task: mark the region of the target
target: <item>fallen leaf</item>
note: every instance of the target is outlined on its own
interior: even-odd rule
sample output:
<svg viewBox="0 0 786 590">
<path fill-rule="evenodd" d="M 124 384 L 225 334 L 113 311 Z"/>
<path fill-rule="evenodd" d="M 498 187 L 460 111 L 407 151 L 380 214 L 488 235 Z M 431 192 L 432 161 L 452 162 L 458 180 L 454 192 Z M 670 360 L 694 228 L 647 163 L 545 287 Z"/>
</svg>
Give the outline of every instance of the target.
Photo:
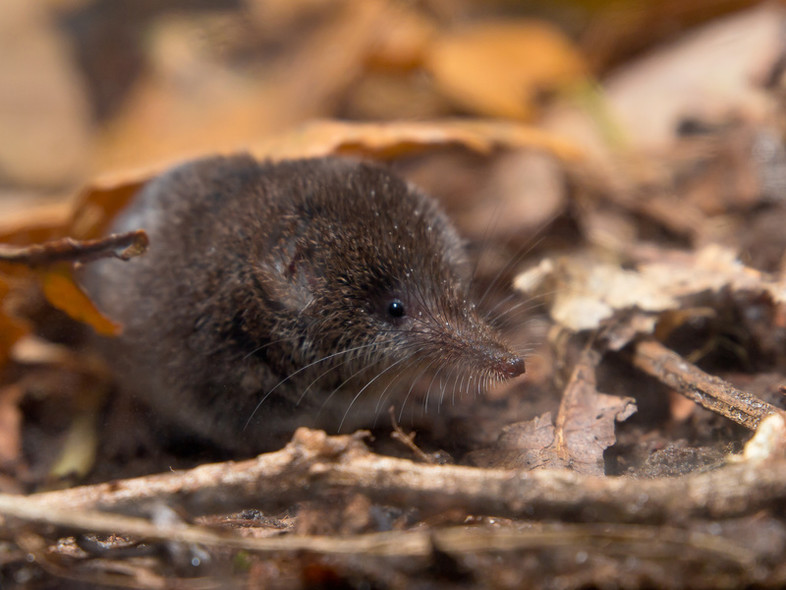
<svg viewBox="0 0 786 590">
<path fill-rule="evenodd" d="M 562 160 L 575 161 L 581 158 L 582 153 L 579 147 L 552 134 L 543 132 L 536 128 L 516 123 L 478 120 L 449 120 L 425 122 L 355 123 L 326 120 L 310 122 L 280 135 L 273 136 L 237 151 L 247 151 L 259 159 L 281 160 L 338 154 L 381 159 L 388 159 L 412 153 L 458 145 L 480 153 L 488 153 L 497 148 L 541 150 Z M 67 235 L 81 239 L 95 239 L 107 230 L 116 214 L 124 207 L 144 183 L 169 168 L 178 164 L 181 160 L 165 159 L 156 165 L 125 170 L 99 176 L 86 187 L 75 206 L 72 218 L 68 226 Z M 214 150 L 193 154 L 193 157 L 204 157 L 218 153 L 231 154 L 232 150 L 223 152 Z"/>
<path fill-rule="evenodd" d="M 76 320 L 87 324 L 94 328 L 99 334 L 112 336 L 120 334 L 122 330 L 121 326 L 113 322 L 99 312 L 90 299 L 75 282 L 69 267 L 59 265 L 40 271 L 41 284 L 48 301 L 57 308 L 63 311 Z"/>
<path fill-rule="evenodd" d="M 466 457 L 467 461 L 476 466 L 508 469 L 529 470 L 554 466 L 554 457 L 553 448 L 555 437 L 555 431 L 551 412 L 547 412 L 529 421 L 510 424 L 503 429 L 494 445 L 490 448 L 470 452 Z"/>
<path fill-rule="evenodd" d="M 95 410 L 89 410 L 85 409 L 76 416 L 70 425 L 61 449 L 60 456 L 50 470 L 50 476 L 56 479 L 70 477 L 83 478 L 92 468 L 94 464 L 98 445 L 97 414 Z"/>
<path fill-rule="evenodd" d="M 671 154 L 682 122 L 689 118 L 715 123 L 742 116 L 747 120 L 761 120 L 770 112 L 772 99 L 762 82 L 766 71 L 782 52 L 781 31 L 786 21 L 786 12 L 780 4 L 761 3 L 751 8 L 711 22 L 690 32 L 675 42 L 665 43 L 615 71 L 605 80 L 600 94 L 581 106 L 562 104 L 544 117 L 544 126 L 572 138 L 587 149 L 594 160 L 608 168 L 607 172 L 619 175 L 622 166 L 615 154 L 620 148 L 653 154 Z"/>
<path fill-rule="evenodd" d="M 523 273 L 515 279 L 514 286 L 529 296 L 545 290 L 556 290 L 550 306 L 550 315 L 559 324 L 575 332 L 600 328 L 614 317 L 635 315 L 636 330 L 612 344 L 612 348 L 617 349 L 624 345 L 636 334 L 651 334 L 655 329 L 660 313 L 695 307 L 697 314 L 707 306 L 702 297 L 709 293 L 719 294 L 724 291 L 766 294 L 777 304 L 786 304 L 786 283 L 742 264 L 731 250 L 712 244 L 695 253 L 659 251 L 646 253 L 650 260 L 641 262 L 635 270 L 629 270 L 591 256 L 566 257 L 555 260 L 545 259 L 536 267 Z"/>
<path fill-rule="evenodd" d="M 595 368 L 600 360 L 600 355 L 594 351 L 588 350 L 583 353 L 563 394 L 556 422 L 556 438 L 555 451 L 560 460 L 575 470 L 587 474 L 604 475 L 603 451 L 616 442 L 614 427 L 615 422 L 623 421 L 636 412 L 636 404 L 632 398 L 613 396 L 598 392 L 596 386 Z"/>
<path fill-rule="evenodd" d="M 678 0 L 655 1 L 639 0 L 620 2 L 613 0 L 602 0 L 598 2 L 581 2 L 581 8 L 593 12 L 592 23 L 582 37 L 581 43 L 588 60 L 599 69 L 607 70 L 623 61 L 650 48 L 657 43 L 674 39 L 675 35 L 727 14 L 737 12 L 757 3 L 750 0 L 728 0 L 721 2 L 714 0 L 695 0 L 689 3 Z"/>
<path fill-rule="evenodd" d="M 67 235 L 80 239 L 95 239 L 105 234 L 108 230 L 114 218 L 129 202 L 145 182 L 162 170 L 158 169 L 139 169 L 118 174 L 108 175 L 95 179 L 81 194 L 68 225 Z"/>
<path fill-rule="evenodd" d="M 422 11 L 415 10 L 413 5 L 393 2 L 389 7 L 394 22 L 379 35 L 371 50 L 367 63 L 371 68 L 389 70 L 408 70 L 420 67 L 424 60 L 430 43 L 438 33 L 437 24 Z"/>
<path fill-rule="evenodd" d="M 604 450 L 616 442 L 614 423 L 625 420 L 636 411 L 635 401 L 631 398 L 607 395 L 596 391 L 595 368 L 601 357 L 595 351 L 586 351 L 578 362 L 564 393 L 555 424 L 551 422 L 551 413 L 547 412 L 530 421 L 513 424 L 505 428 L 492 448 L 470 453 L 468 459 L 476 465 L 509 469 L 568 468 L 583 473 L 597 475 L 604 475 Z"/>
<path fill-rule="evenodd" d="M 287 129 L 303 121 L 331 115 L 351 84 L 363 74 L 367 60 L 381 34 L 395 26 L 395 12 L 385 0 L 347 0 L 335 3 L 323 15 L 319 26 L 302 32 L 296 43 L 278 59 L 269 59 L 244 68 L 237 63 L 227 64 L 225 56 L 205 42 L 200 23 L 186 12 L 161 21 L 151 33 L 150 50 L 151 72 L 143 78 L 126 102 L 127 107 L 108 127 L 102 139 L 97 167 L 102 172 L 175 160 L 193 159 L 201 154 L 238 152 L 258 138 Z M 240 31 L 244 31 L 246 16 L 241 11 L 233 25 Z"/>
<path fill-rule="evenodd" d="M 522 120 L 532 119 L 544 95 L 567 88 L 584 78 L 586 70 L 580 53 L 559 30 L 542 21 L 528 20 L 478 23 L 463 29 L 447 33 L 436 39 L 428 49 L 426 63 L 440 89 L 462 107 L 481 115 Z"/>
<path fill-rule="evenodd" d="M 22 289 L 29 285 L 30 281 L 37 280 L 49 303 L 68 314 L 72 318 L 92 326 L 98 333 L 106 335 L 118 335 L 122 329 L 98 311 L 92 302 L 77 284 L 73 276 L 73 262 L 90 260 L 100 257 L 113 256 L 123 259 L 142 254 L 147 246 L 147 236 L 142 232 L 133 232 L 123 235 L 115 235 L 96 240 L 78 241 L 67 238 L 46 241 L 28 246 L 14 246 L 0 243 L 0 304 L 11 291 L 8 278 L 13 276 L 15 288 Z M 0 367 L 7 360 L 10 349 L 19 338 L 28 332 L 25 324 L 9 316 L 5 310 L 0 307 Z M 59 234 L 61 229 L 32 226 L 27 232 L 19 228 L 11 237 L 16 242 L 24 241 L 23 237 L 47 237 Z"/>
<path fill-rule="evenodd" d="M 563 160 L 574 161 L 581 159 L 581 149 L 575 144 L 563 141 L 559 136 L 543 132 L 538 128 L 511 122 L 483 120 L 449 120 L 423 122 L 367 123 L 350 123 L 326 120 L 310 122 L 297 129 L 253 145 L 250 150 L 255 157 L 281 160 L 302 157 L 314 157 L 332 154 L 340 154 L 390 159 L 418 151 L 457 145 L 482 154 L 490 153 L 494 148 L 529 149 L 543 151 Z"/>
</svg>

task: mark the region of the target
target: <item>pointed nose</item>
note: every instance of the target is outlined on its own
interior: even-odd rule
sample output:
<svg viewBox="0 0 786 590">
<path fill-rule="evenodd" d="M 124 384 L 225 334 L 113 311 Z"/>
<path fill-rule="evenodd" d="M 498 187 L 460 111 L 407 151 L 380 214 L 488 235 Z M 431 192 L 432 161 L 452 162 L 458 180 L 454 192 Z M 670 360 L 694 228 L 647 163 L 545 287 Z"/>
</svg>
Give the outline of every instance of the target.
<svg viewBox="0 0 786 590">
<path fill-rule="evenodd" d="M 502 362 L 500 372 L 504 377 L 509 379 L 520 375 L 525 372 L 525 361 L 520 357 L 509 357 Z"/>
</svg>

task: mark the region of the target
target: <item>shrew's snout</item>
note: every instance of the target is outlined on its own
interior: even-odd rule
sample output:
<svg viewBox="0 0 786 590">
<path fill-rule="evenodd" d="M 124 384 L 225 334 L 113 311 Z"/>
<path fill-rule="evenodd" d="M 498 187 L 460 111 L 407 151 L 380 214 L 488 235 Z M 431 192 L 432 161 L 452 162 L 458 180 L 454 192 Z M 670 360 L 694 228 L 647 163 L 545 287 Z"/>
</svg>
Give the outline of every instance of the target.
<svg viewBox="0 0 786 590">
<path fill-rule="evenodd" d="M 499 374 L 505 378 L 508 379 L 518 376 L 525 373 L 525 362 L 521 357 L 515 356 L 508 356 L 505 358 L 500 360 L 498 367 Z"/>
</svg>

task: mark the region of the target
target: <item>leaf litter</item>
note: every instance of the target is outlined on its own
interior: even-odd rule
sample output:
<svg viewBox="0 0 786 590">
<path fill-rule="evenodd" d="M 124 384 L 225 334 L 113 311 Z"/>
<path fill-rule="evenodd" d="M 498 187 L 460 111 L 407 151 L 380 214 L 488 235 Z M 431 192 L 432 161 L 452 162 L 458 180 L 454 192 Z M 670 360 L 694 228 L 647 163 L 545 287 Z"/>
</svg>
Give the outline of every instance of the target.
<svg viewBox="0 0 786 590">
<path fill-rule="evenodd" d="M 47 225 L 31 210 L 3 229 L 0 274 L 0 533 L 0 579 L 14 587 L 51 587 L 52 581 L 143 587 L 210 585 L 436 587 L 600 586 L 647 587 L 782 586 L 786 528 L 779 510 L 785 496 L 783 415 L 786 362 L 783 117 L 781 7 L 718 10 L 699 5 L 675 17 L 668 2 L 645 7 L 604 39 L 586 33 L 579 42 L 557 10 L 553 23 L 485 9 L 472 2 L 403 5 L 393 2 L 249 2 L 243 11 L 221 5 L 177 12 L 129 3 L 125 30 L 96 2 L 58 4 L 25 21 L 39 34 L 66 35 L 83 51 L 83 80 L 57 78 L 61 94 L 92 102 L 97 129 L 87 127 L 77 101 L 70 103 L 74 153 L 31 175 L 28 160 L 14 177 L 29 190 L 80 193 L 69 213 Z M 395 424 L 375 430 L 375 440 L 300 430 L 286 449 L 243 462 L 193 465 L 167 453 L 115 456 L 103 442 L 109 428 L 144 438 L 132 407 L 104 420 L 112 380 L 87 343 L 86 332 L 118 330 L 77 288 L 72 267 L 101 252 L 114 257 L 125 247 L 102 236 L 113 219 L 143 183 L 180 160 L 238 150 L 274 160 L 334 153 L 383 160 L 442 200 L 478 259 L 475 283 L 487 310 L 516 343 L 531 347 L 527 377 L 477 399 L 450 399 L 431 419 L 431 428 Z M 109 93 L 110 63 L 134 64 L 135 76 Z M 618 21 L 598 6 L 586 13 L 588 33 Z M 678 23 L 679 34 L 657 46 L 661 22 Z M 84 35 L 83 23 L 133 43 Z M 82 191 L 70 180 L 81 173 Z M 52 34 L 56 21 L 70 25 Z"/>
</svg>

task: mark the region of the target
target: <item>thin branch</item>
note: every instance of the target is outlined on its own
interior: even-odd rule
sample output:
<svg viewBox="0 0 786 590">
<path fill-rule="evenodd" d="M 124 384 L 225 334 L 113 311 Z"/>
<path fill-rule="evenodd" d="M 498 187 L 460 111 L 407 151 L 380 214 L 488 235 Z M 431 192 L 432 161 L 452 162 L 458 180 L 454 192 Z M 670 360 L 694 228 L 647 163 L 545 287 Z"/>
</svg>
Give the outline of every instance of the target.
<svg viewBox="0 0 786 590">
<path fill-rule="evenodd" d="M 393 430 L 390 437 L 400 442 L 409 449 L 410 449 L 415 456 L 419 458 L 422 462 L 430 464 L 437 463 L 434 459 L 417 446 L 414 440 L 416 433 L 412 431 L 410 434 L 406 434 L 397 422 L 395 415 L 395 407 L 391 405 L 389 408 L 389 413 Z"/>
<path fill-rule="evenodd" d="M 337 491 L 363 493 L 376 503 L 419 508 L 424 513 L 435 513 L 458 508 L 472 514 L 517 518 L 560 519 L 589 522 L 644 523 L 680 523 L 689 518 L 727 518 L 750 514 L 786 500 L 786 459 L 771 459 L 763 469 L 761 462 L 744 461 L 710 472 L 694 474 L 674 479 L 639 480 L 620 477 L 588 476 L 565 470 L 521 472 L 450 465 L 426 465 L 370 453 L 357 435 L 328 437 L 324 432 L 300 428 L 287 448 L 246 461 L 204 465 L 188 471 L 168 473 L 28 496 L 42 510 L 99 510 L 146 516 L 157 502 L 184 508 L 191 515 L 223 513 L 253 507 L 269 511 L 282 509 L 300 501 L 329 497 Z M 9 502 L 20 496 L 0 496 Z"/>
<path fill-rule="evenodd" d="M 654 340 L 644 340 L 635 346 L 632 362 L 637 368 L 658 379 L 669 387 L 704 407 L 754 431 L 763 419 L 772 414 L 782 412 L 778 408 L 750 394 L 740 390 L 718 377 L 707 374 L 681 356 Z"/>
<path fill-rule="evenodd" d="M 0 244 L 0 261 L 23 264 L 30 266 L 39 266 L 52 264 L 60 262 L 87 262 L 102 258 L 114 257 L 124 260 L 143 254 L 147 249 L 149 242 L 146 232 L 142 229 L 120 234 L 114 234 L 100 239 L 79 241 L 71 238 L 65 238 L 44 243 L 22 247 Z"/>
<path fill-rule="evenodd" d="M 688 548 L 711 557 L 730 560 L 745 568 L 755 563 L 755 553 L 727 539 L 670 526 L 542 524 L 535 529 L 493 529 L 478 527 L 450 527 L 433 530 L 396 531 L 340 537 L 328 536 L 292 535 L 259 538 L 237 535 L 234 531 L 183 524 L 155 524 L 145 519 L 92 511 L 77 511 L 69 509 L 41 510 L 40 504 L 33 499 L 0 496 L 0 514 L 22 521 L 99 534 L 131 536 L 144 541 L 175 542 L 258 552 L 305 551 L 336 555 L 361 554 L 380 557 L 428 557 L 434 547 L 453 553 L 472 553 L 492 551 L 539 550 L 550 548 L 577 547 L 602 548 L 602 553 L 613 554 L 617 550 L 629 555 L 637 552 L 648 559 L 667 558 L 683 555 Z"/>
</svg>

